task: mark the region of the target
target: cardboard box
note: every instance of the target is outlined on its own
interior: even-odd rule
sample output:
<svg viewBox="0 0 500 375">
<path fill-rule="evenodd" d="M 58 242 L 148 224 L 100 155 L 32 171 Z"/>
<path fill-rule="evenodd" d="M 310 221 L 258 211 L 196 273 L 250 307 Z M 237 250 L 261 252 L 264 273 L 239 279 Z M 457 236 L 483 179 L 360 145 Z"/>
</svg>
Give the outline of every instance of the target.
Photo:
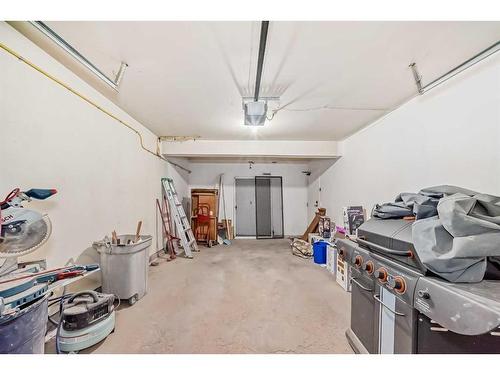
<svg viewBox="0 0 500 375">
<path fill-rule="evenodd" d="M 337 257 L 337 263 L 336 261 L 337 266 L 336 279 L 337 283 L 346 291 L 349 292 L 351 291 L 350 270 L 351 272 L 350 267 L 348 263 L 344 261 Z"/>
<path fill-rule="evenodd" d="M 332 227 L 330 218 L 327 216 L 321 216 L 319 220 L 318 229 L 319 235 L 324 238 L 330 238 L 332 233 Z"/>
<path fill-rule="evenodd" d="M 327 250 L 327 260 L 326 267 L 329 272 L 336 277 L 337 263 L 337 251 L 336 247 L 328 245 Z"/>
<path fill-rule="evenodd" d="M 357 229 L 360 225 L 364 223 L 365 217 L 364 210 L 362 206 L 351 206 L 347 207 L 343 207 L 343 211 L 344 226 L 346 229 L 346 235 L 355 235 Z"/>
</svg>

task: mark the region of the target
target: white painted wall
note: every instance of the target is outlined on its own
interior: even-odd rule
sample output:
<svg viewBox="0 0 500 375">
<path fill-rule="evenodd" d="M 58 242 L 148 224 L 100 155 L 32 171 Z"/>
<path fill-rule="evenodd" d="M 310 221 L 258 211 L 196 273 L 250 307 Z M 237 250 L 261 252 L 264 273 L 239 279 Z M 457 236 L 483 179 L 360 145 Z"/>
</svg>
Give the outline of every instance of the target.
<svg viewBox="0 0 500 375">
<path fill-rule="evenodd" d="M 312 188 L 316 179 L 321 178 L 321 203 L 337 222 L 341 222 L 343 206 L 361 204 L 370 212 L 374 204 L 393 200 L 398 193 L 404 191 L 417 191 L 422 188 L 440 184 L 452 184 L 500 196 L 500 53 L 491 57 L 422 96 L 417 97 L 364 130 L 338 144 L 343 156 L 320 176 L 314 175 L 308 184 Z"/>
<path fill-rule="evenodd" d="M 141 149 L 136 135 L 126 128 L 4 51 L 0 50 L 0 188 L 2 197 L 14 188 L 57 188 L 59 193 L 45 201 L 28 203 L 28 207 L 48 213 L 53 223 L 53 233 L 46 245 L 25 259 L 47 258 L 50 267 L 63 265 L 71 258 L 76 259 L 96 240 L 101 239 L 115 229 L 120 233 L 134 233 L 137 220 L 143 220 L 143 234 L 157 234 L 155 198 L 161 196 L 160 178 L 170 174 L 175 180 L 182 195 L 188 196 L 187 175 L 180 173 L 172 166 Z M 146 145 L 155 151 L 156 136 L 37 47 L 3 21 L 0 25 L 0 41 L 8 46 L 132 125 L 144 135 Z M 156 247 L 156 238 L 153 238 L 152 252 Z"/>
<path fill-rule="evenodd" d="M 226 195 L 226 211 L 229 220 L 234 218 L 234 204 L 235 189 L 234 185 L 235 177 L 251 177 L 268 172 L 275 176 L 283 176 L 284 228 L 285 236 L 292 235 L 302 234 L 307 226 L 307 177 L 301 172 L 307 170 L 307 164 L 284 163 L 270 164 L 271 163 L 254 164 L 250 170 L 248 163 L 198 163 L 192 162 L 190 167 L 193 173 L 190 176 L 190 188 L 218 188 L 218 176 L 224 172 L 224 191 Z M 221 203 L 219 212 L 222 213 L 222 203 Z"/>
<path fill-rule="evenodd" d="M 173 162 L 183 167 L 184 169 L 178 167 L 170 163 L 169 162 L 167 166 L 168 176 L 173 178 L 176 190 L 179 195 L 181 199 L 190 199 L 190 192 L 189 183 L 190 173 L 189 173 L 191 165 L 187 159 L 183 158 L 168 158 L 168 160 Z"/>
</svg>

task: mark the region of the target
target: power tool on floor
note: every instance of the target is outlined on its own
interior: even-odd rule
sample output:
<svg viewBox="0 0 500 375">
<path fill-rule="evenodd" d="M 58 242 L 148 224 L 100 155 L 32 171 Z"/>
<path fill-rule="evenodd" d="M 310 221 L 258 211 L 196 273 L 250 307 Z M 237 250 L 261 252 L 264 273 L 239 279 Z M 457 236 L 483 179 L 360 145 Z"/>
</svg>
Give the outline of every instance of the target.
<svg viewBox="0 0 500 375">
<path fill-rule="evenodd" d="M 18 187 L 8 194 L 4 201 L 0 201 L 0 258 L 5 258 L 0 260 L 0 276 L 7 274 L 17 269 L 17 261 L 18 257 L 28 254 L 34 251 L 44 244 L 50 236 L 52 227 L 48 216 L 27 208 L 23 207 L 23 202 L 30 202 L 32 199 L 43 200 L 57 193 L 57 189 L 33 189 L 23 192 Z"/>
<path fill-rule="evenodd" d="M 16 188 L 8 194 L 4 201 L 0 202 L 0 216 L 1 220 L 0 239 L 0 319 L 7 318 L 45 295 L 50 284 L 60 280 L 79 276 L 85 273 L 99 268 L 97 264 L 84 266 L 73 265 L 47 270 L 45 268 L 45 261 L 36 261 L 19 264 L 18 258 L 36 250 L 44 244 L 50 236 L 52 226 L 48 216 L 24 207 L 23 202 L 29 202 L 33 199 L 43 200 L 57 193 L 56 189 L 33 189 L 23 192 Z"/>
<path fill-rule="evenodd" d="M 56 338 L 56 345 L 58 352 L 76 352 L 94 345 L 103 340 L 114 331 L 115 325 L 115 308 L 114 306 L 115 296 L 111 294 L 103 294 L 90 290 L 75 293 L 63 302 L 61 317 Z"/>
<path fill-rule="evenodd" d="M 84 265 L 70 265 L 49 270 L 45 269 L 45 261 L 19 263 L 18 258 L 34 251 L 44 244 L 50 236 L 52 226 L 48 216 L 24 207 L 23 204 L 34 199 L 43 200 L 57 193 L 56 189 L 31 189 L 25 192 L 17 188 L 10 192 L 0 204 L 0 336 L 6 340 L 0 340 L 0 353 L 43 353 L 47 316 L 47 305 L 49 286 L 65 279 L 81 276 L 88 272 L 99 269 L 98 264 Z M 90 346 L 106 337 L 114 328 L 114 295 L 102 295 L 91 291 L 63 297 L 61 303 L 65 302 L 65 325 L 62 332 L 67 337 L 65 343 L 69 352 Z"/>
<path fill-rule="evenodd" d="M 26 268 L 18 269 L 18 258 L 34 251 L 44 244 L 48 239 L 51 233 L 51 223 L 47 215 L 23 207 L 23 202 L 29 202 L 33 199 L 43 200 L 57 193 L 56 189 L 31 189 L 24 192 L 17 188 L 10 192 L 4 200 L 0 202 L 0 322 L 10 319 L 24 307 L 44 296 L 47 290 L 48 282 L 37 282 L 32 278 L 23 275 L 24 271 L 31 275 L 40 270 L 40 264 L 33 264 Z"/>
<path fill-rule="evenodd" d="M 51 224 L 48 216 L 23 207 L 24 202 L 29 202 L 33 199 L 43 200 L 55 194 L 56 189 L 31 189 L 24 192 L 17 188 L 10 192 L 4 200 L 0 202 L 0 338 L 0 353 L 33 353 L 40 354 L 44 352 L 44 339 L 46 330 L 47 312 L 47 294 L 48 282 L 37 282 L 30 276 L 44 268 L 44 261 L 28 262 L 20 267 L 18 263 L 18 258 L 34 251 L 44 244 L 48 239 L 51 233 Z M 27 272 L 31 275 L 22 275 Z"/>
</svg>

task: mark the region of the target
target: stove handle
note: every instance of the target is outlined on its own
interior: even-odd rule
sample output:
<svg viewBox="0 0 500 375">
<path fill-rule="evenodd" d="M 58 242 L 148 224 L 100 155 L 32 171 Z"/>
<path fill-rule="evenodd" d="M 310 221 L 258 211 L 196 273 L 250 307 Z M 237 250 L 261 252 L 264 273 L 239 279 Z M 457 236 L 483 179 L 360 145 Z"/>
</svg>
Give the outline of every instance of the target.
<svg viewBox="0 0 500 375">
<path fill-rule="evenodd" d="M 413 257 L 413 252 L 408 250 L 409 251 L 403 250 L 393 250 L 370 242 L 359 238 L 357 238 L 357 242 L 362 245 L 364 245 L 369 248 L 372 249 L 372 248 L 379 251 L 394 255 L 404 256 L 409 257 Z"/>
<path fill-rule="evenodd" d="M 350 277 L 352 278 L 350 278 L 352 282 L 353 282 L 362 289 L 366 291 L 371 292 L 373 291 L 373 289 L 367 288 L 360 283 L 356 278 Z"/>
<path fill-rule="evenodd" d="M 449 330 L 443 327 L 430 327 L 430 330 L 436 332 L 449 332 Z M 492 331 L 491 333 L 490 331 L 490 335 L 495 336 L 500 336 L 500 332 L 496 331 Z"/>
<path fill-rule="evenodd" d="M 374 294 L 373 297 L 376 301 L 380 303 L 383 307 L 387 308 L 389 311 L 398 316 L 407 316 L 403 313 L 401 313 L 394 310 L 388 306 L 380 299 L 380 295 L 376 294 Z"/>
</svg>

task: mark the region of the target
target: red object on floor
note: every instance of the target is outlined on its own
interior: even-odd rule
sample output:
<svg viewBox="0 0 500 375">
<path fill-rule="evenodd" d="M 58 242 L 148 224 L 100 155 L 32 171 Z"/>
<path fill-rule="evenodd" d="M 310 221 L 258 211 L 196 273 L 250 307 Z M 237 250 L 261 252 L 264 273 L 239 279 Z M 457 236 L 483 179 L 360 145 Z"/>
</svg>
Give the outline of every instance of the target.
<svg viewBox="0 0 500 375">
<path fill-rule="evenodd" d="M 210 237 L 210 232 L 209 234 L 210 226 L 210 208 L 208 204 L 199 204 L 196 209 L 196 213 L 195 220 L 196 224 L 195 237 L 197 242 L 203 242 L 209 245 Z"/>
</svg>

